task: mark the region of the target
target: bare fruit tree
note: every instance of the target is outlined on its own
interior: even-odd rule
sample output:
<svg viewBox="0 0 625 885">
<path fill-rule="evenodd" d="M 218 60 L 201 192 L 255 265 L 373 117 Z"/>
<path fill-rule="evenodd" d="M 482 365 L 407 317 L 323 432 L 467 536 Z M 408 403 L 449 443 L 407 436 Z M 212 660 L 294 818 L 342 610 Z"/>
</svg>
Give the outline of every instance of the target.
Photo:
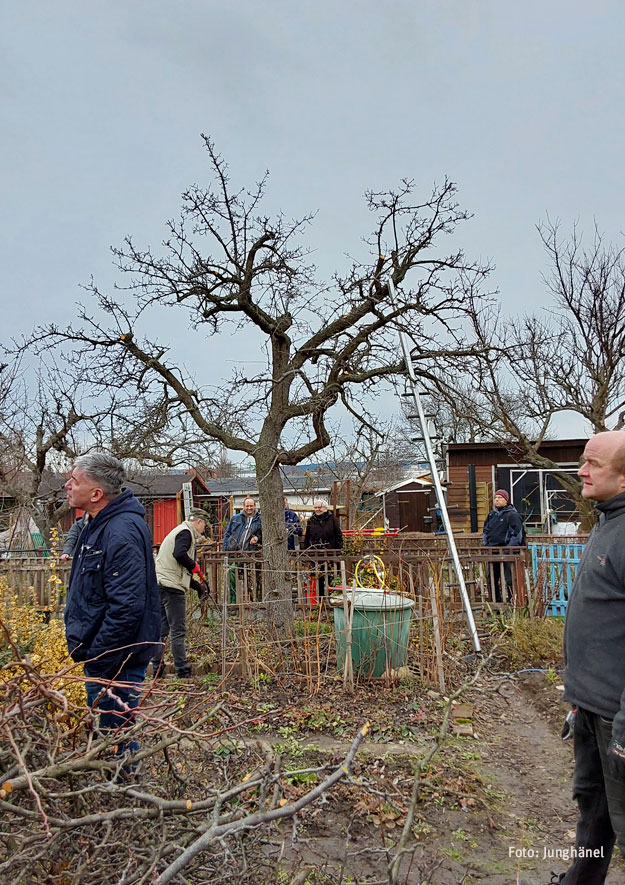
<svg viewBox="0 0 625 885">
<path fill-rule="evenodd" d="M 203 137 L 213 181 L 205 188 L 194 186 L 184 193 L 181 219 L 170 222 L 161 255 L 136 246 L 130 238 L 115 253 L 119 270 L 128 280 L 125 290 L 108 295 L 92 285 L 93 302 L 80 310 L 78 323 L 70 328 L 47 327 L 35 333 L 41 342 L 69 344 L 92 359 L 92 378 L 138 391 L 169 411 L 184 410 L 205 436 L 254 459 L 263 521 L 263 558 L 269 574 L 268 618 L 284 636 L 290 632 L 293 614 L 287 568 L 280 465 L 294 465 L 310 458 L 330 442 L 327 414 L 337 404 L 361 421 L 366 397 L 379 391 L 380 382 L 403 373 L 403 363 L 396 344 L 396 329 L 407 328 L 419 345 L 418 363 L 426 373 L 443 353 L 474 353 L 474 343 L 465 337 L 466 320 L 482 297 L 476 292 L 488 269 L 465 259 L 462 251 L 440 252 L 439 242 L 469 216 L 457 205 L 455 185 L 446 180 L 422 200 L 416 199 L 412 182 L 404 181 L 396 191 L 366 194 L 367 206 L 375 220 L 365 260 L 353 260 L 345 273 L 335 275 L 329 285 L 318 278 L 300 241 L 312 216 L 290 222 L 282 213 L 270 218 L 262 212 L 267 176 L 251 190 L 231 186 L 227 166 L 208 137 Z M 231 334 L 234 354 L 259 351 L 263 368 L 248 370 L 244 357 L 227 377 L 219 378 L 219 366 L 207 362 L 198 378 L 184 367 L 182 358 L 150 332 L 157 315 L 161 331 L 172 309 L 185 314 L 191 331 L 206 341 Z M 392 303 L 386 281 L 391 276 L 400 293 Z"/>
<path fill-rule="evenodd" d="M 67 508 L 51 494 L 48 480 L 55 469 L 63 469 L 76 452 L 76 437 L 83 425 L 94 420 L 95 415 L 87 410 L 78 390 L 80 384 L 63 377 L 56 366 L 42 363 L 36 377 L 28 379 L 23 359 L 18 358 L 5 365 L 0 375 L 0 492 L 4 498 L 12 500 L 15 510 L 32 518 L 48 542 L 51 527 L 56 524 Z"/>
<path fill-rule="evenodd" d="M 0 370 L 0 495 L 13 502 L 13 512 L 31 516 L 48 544 L 51 530 L 68 510 L 63 489 L 64 475 L 77 455 L 94 448 L 105 448 L 124 460 L 143 465 L 173 466 L 193 453 L 196 458 L 206 460 L 214 447 L 183 412 L 177 421 L 163 405 L 137 395 L 136 391 L 99 390 L 90 383 L 90 373 L 86 364 L 62 360 L 39 359 L 36 371 L 29 367 L 26 354 L 9 359 Z"/>
<path fill-rule="evenodd" d="M 550 261 L 550 273 L 544 278 L 551 297 L 542 313 L 507 319 L 490 310 L 475 314 L 475 338 L 483 344 L 478 354 L 462 364 L 447 362 L 433 386 L 435 399 L 442 400 L 471 431 L 472 439 L 497 440 L 509 449 L 513 457 L 541 468 L 554 470 L 559 466 L 540 451 L 541 443 L 554 435 L 554 420 L 569 412 L 579 417 L 592 432 L 622 428 L 625 423 L 625 250 L 606 243 L 597 228 L 589 248 L 583 247 L 582 238 L 575 226 L 567 240 L 562 238 L 558 224 L 549 221 L 537 227 Z M 581 513 L 589 517 L 591 506 L 581 495 L 577 476 L 559 473 L 558 481 L 571 493 Z"/>
</svg>

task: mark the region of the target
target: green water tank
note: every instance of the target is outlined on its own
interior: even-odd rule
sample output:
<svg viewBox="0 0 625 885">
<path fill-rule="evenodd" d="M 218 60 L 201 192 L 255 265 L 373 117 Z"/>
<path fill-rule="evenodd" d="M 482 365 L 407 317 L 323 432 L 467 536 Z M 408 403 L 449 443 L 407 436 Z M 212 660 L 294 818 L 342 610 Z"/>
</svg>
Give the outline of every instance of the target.
<svg viewBox="0 0 625 885">
<path fill-rule="evenodd" d="M 387 669 L 397 669 L 405 664 L 409 641 L 410 623 L 414 601 L 399 594 L 373 590 L 358 589 L 354 591 L 347 589 L 348 605 L 353 605 L 352 640 L 351 652 L 354 674 L 365 678 L 382 676 Z M 343 669 L 346 656 L 346 643 L 344 596 L 331 598 L 334 609 L 334 625 L 337 644 L 337 660 L 339 671 Z"/>
</svg>

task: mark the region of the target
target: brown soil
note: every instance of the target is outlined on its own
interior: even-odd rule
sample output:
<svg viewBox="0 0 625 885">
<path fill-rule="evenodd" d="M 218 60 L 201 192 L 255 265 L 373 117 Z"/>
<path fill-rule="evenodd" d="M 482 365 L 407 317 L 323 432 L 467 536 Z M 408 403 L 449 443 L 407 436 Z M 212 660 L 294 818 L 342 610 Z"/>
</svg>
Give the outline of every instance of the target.
<svg viewBox="0 0 625 885">
<path fill-rule="evenodd" d="M 544 857 L 544 852 L 570 849 L 575 843 L 576 810 L 571 798 L 572 746 L 558 737 L 567 708 L 561 699 L 561 688 L 539 672 L 515 678 L 487 675 L 467 699 L 475 704 L 473 737 L 452 737 L 425 775 L 413 831 L 412 849 L 403 862 L 401 882 L 432 885 L 484 884 L 513 885 L 525 874 L 547 884 L 551 871 L 563 872 L 569 864 L 565 859 Z M 295 703 L 293 688 L 281 698 L 280 734 L 267 722 L 270 732 L 262 736 L 287 758 L 291 749 L 299 746 L 302 756 L 296 768 L 342 758 L 359 723 L 370 717 L 373 730 L 359 752 L 353 782 L 338 786 L 325 800 L 303 811 L 294 838 L 291 823 L 275 828 L 265 846 L 266 860 L 276 868 L 276 881 L 292 882 L 307 868 L 316 871 L 307 882 L 387 882 L 388 846 L 397 840 L 403 824 L 411 788 L 413 764 L 431 745 L 444 700 L 433 692 L 421 692 L 403 684 L 393 689 L 360 687 L 353 696 L 345 696 L 340 688 L 328 689 L 314 700 L 301 698 Z M 625 882 L 625 866 L 615 857 L 607 881 L 610 885 Z"/>
</svg>

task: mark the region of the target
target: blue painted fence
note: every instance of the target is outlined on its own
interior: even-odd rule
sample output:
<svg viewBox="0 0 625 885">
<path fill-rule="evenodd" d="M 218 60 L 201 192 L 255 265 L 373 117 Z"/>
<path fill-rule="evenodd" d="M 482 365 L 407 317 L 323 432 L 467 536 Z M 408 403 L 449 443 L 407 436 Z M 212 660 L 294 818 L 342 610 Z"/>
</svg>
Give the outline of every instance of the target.
<svg viewBox="0 0 625 885">
<path fill-rule="evenodd" d="M 569 596 L 575 578 L 577 566 L 581 558 L 584 545 L 580 543 L 568 543 L 546 543 L 528 544 L 528 550 L 531 556 L 532 570 L 534 586 L 542 589 L 547 606 L 545 614 L 553 616 L 565 616 Z"/>
</svg>

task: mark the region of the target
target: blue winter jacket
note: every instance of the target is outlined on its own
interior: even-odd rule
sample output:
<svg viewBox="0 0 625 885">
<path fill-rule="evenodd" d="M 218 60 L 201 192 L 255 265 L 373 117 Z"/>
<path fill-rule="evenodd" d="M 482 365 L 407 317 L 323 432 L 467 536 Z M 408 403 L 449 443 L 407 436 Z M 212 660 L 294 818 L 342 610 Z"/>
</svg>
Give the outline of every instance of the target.
<svg viewBox="0 0 625 885">
<path fill-rule="evenodd" d="M 291 550 L 295 550 L 295 537 L 304 535 L 299 516 L 295 512 L 286 507 L 284 512 L 287 537 L 287 549 Z"/>
<path fill-rule="evenodd" d="M 261 514 L 256 510 L 252 516 L 250 526 L 248 527 L 248 518 L 244 512 L 239 513 L 232 517 L 227 527 L 223 542 L 223 551 L 250 550 L 252 551 L 260 549 L 262 539 Z M 250 546 L 249 539 L 254 536 L 258 537 L 258 544 Z"/>
<path fill-rule="evenodd" d="M 523 526 L 521 518 L 518 512 L 513 506 L 509 505 L 491 510 L 484 523 L 482 545 L 498 547 L 507 546 L 523 546 Z"/>
<path fill-rule="evenodd" d="M 65 629 L 69 652 L 75 661 L 88 661 L 88 675 L 100 678 L 113 678 L 123 664 L 141 665 L 153 658 L 160 641 L 160 603 L 149 529 L 144 520 L 145 510 L 130 490 L 125 490 L 87 523 L 74 556 L 65 611 Z"/>
</svg>

